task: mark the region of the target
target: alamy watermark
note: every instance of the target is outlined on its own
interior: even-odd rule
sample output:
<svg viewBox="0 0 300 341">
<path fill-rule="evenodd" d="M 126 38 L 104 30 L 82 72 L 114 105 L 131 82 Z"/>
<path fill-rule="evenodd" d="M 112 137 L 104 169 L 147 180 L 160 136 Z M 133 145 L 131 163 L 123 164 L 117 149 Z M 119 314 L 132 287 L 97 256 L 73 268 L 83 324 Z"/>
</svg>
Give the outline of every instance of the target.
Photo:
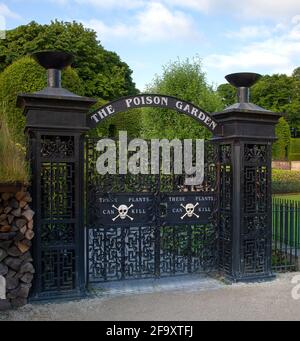
<svg viewBox="0 0 300 341">
<path fill-rule="evenodd" d="M 204 140 L 200 139 L 196 140 L 186 139 L 184 140 L 174 139 L 170 141 L 166 139 L 153 139 L 149 141 L 137 138 L 128 142 L 127 132 L 121 130 L 117 141 L 105 138 L 98 141 L 95 149 L 101 153 L 96 162 L 97 172 L 102 175 L 109 174 L 117 174 L 124 175 L 130 173 L 135 175 L 140 174 L 148 175 L 149 174 L 155 175 L 162 174 L 168 175 L 172 174 L 179 175 L 185 174 L 185 185 L 196 186 L 201 185 L 204 180 L 204 163 L 205 145 Z"/>
<path fill-rule="evenodd" d="M 6 39 L 6 20 L 4 16 L 2 15 L 0 15 L 0 39 Z"/>
</svg>

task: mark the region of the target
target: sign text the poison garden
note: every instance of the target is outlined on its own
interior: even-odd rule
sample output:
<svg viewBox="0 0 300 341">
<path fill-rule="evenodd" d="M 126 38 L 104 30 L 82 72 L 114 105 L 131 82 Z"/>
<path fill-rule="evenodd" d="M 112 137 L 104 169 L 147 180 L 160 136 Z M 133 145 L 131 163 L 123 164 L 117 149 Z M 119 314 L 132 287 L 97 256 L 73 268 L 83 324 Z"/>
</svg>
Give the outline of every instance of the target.
<svg viewBox="0 0 300 341">
<path fill-rule="evenodd" d="M 172 109 L 192 117 L 198 121 L 212 132 L 215 131 L 218 125 L 216 121 L 207 113 L 203 110 L 196 106 L 191 103 L 181 100 L 171 96 L 154 95 L 150 94 L 145 94 L 143 95 L 133 96 L 122 98 L 103 106 L 95 111 L 90 115 L 89 124 L 92 129 L 94 127 L 105 119 L 117 113 L 126 111 L 132 109 L 143 107 L 158 107 Z"/>
</svg>

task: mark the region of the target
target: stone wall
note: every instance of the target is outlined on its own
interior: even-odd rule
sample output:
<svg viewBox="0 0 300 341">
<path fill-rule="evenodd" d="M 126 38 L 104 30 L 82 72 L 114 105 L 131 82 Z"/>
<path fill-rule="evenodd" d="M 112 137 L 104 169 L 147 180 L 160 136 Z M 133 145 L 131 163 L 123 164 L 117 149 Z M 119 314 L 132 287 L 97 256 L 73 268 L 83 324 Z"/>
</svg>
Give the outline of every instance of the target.
<svg viewBox="0 0 300 341">
<path fill-rule="evenodd" d="M 0 186 L 0 287 L 0 294 L 3 294 L 0 298 L 0 310 L 19 307 L 26 304 L 30 289 L 32 285 L 33 275 L 35 271 L 32 262 L 33 260 L 31 256 L 30 249 L 34 235 L 33 228 L 33 219 L 34 213 L 30 208 L 31 196 L 24 188 L 17 191 L 13 191 L 13 187 L 8 190 L 4 191 L 3 186 Z"/>
</svg>

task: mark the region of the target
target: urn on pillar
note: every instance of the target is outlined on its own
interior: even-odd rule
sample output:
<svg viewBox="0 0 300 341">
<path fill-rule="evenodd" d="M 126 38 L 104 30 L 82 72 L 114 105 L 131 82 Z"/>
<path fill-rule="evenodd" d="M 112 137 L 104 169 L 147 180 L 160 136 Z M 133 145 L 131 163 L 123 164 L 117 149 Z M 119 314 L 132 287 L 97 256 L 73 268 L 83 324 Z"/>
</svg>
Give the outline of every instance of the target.
<svg viewBox="0 0 300 341">
<path fill-rule="evenodd" d="M 73 56 L 68 53 L 57 51 L 46 51 L 33 54 L 33 58 L 48 71 L 48 84 L 46 88 L 33 94 L 22 94 L 18 96 L 17 105 L 22 108 L 26 117 L 26 130 L 29 140 L 29 155 L 33 177 L 31 190 L 33 199 L 33 207 L 36 213 L 35 220 L 36 229 L 33 247 L 33 253 L 36 271 L 31 299 L 47 299 L 51 297 L 68 297 L 81 296 L 85 288 L 84 249 L 84 219 L 82 211 L 84 192 L 83 188 L 84 156 L 83 136 L 88 129 L 86 122 L 86 116 L 90 108 L 96 101 L 90 98 L 79 96 L 61 87 L 61 70 L 72 64 Z"/>
<path fill-rule="evenodd" d="M 272 252 L 272 212 L 271 179 L 272 144 L 276 139 L 275 130 L 280 114 L 266 110 L 250 102 L 250 87 L 260 79 L 260 75 L 253 73 L 237 73 L 226 76 L 227 81 L 237 88 L 238 102 L 221 112 L 216 113 L 212 116 L 217 119 L 222 128 L 212 139 L 219 147 L 220 181 L 220 209 L 219 232 L 219 249 L 220 257 L 219 270 L 231 281 L 265 280 L 273 277 L 271 268 Z"/>
</svg>

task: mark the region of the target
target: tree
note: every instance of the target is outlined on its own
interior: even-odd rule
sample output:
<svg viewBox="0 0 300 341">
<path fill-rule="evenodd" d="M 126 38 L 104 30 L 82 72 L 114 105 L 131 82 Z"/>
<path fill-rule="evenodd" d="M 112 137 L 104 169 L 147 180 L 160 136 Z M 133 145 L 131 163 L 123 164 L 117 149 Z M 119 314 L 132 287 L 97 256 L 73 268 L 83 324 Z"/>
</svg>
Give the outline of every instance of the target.
<svg viewBox="0 0 300 341">
<path fill-rule="evenodd" d="M 61 22 L 56 20 L 47 25 L 42 25 L 32 22 L 27 25 L 20 26 L 12 30 L 7 31 L 6 40 L 0 40 L 0 71 L 2 71 L 13 62 L 22 57 L 37 51 L 46 50 L 62 50 L 74 54 L 75 60 L 73 65 L 82 81 L 84 86 L 84 95 L 94 97 L 111 100 L 121 96 L 137 94 L 137 90 L 131 76 L 132 72 L 126 63 L 122 62 L 120 58 L 116 53 L 105 50 L 97 39 L 95 31 L 85 28 L 81 23 L 71 22 Z"/>
<path fill-rule="evenodd" d="M 227 107 L 237 102 L 237 92 L 236 88 L 232 86 L 233 85 L 226 83 L 228 84 L 221 84 L 217 89 L 217 91 L 222 100 L 224 105 Z"/>
<path fill-rule="evenodd" d="M 253 86 L 251 93 L 251 100 L 256 104 L 270 110 L 275 111 L 281 111 L 283 107 L 284 107 L 291 103 L 294 93 L 293 94 L 294 80 L 291 78 L 284 74 L 275 74 L 271 76 L 267 75 L 261 78 L 258 83 Z"/>
<path fill-rule="evenodd" d="M 16 99 L 18 94 L 23 93 L 32 93 L 43 89 L 47 84 L 47 79 L 45 70 L 40 66 L 30 57 L 24 57 L 9 65 L 0 75 L 0 103 L 1 107 L 0 114 L 0 119 L 5 120 L 14 139 L 20 143 L 24 143 L 24 136 L 25 118 L 23 115 L 22 110 L 16 107 Z M 62 86 L 75 93 L 82 94 L 84 90 L 80 79 L 75 70 L 68 68 L 62 72 Z"/>
<path fill-rule="evenodd" d="M 184 61 L 179 60 L 175 62 L 171 62 L 163 68 L 163 72 L 161 76 L 156 76 L 151 85 L 148 87 L 147 92 L 152 93 L 171 95 L 192 103 L 206 111 L 210 112 L 219 111 L 222 107 L 222 103 L 220 98 L 217 93 L 213 91 L 212 87 L 207 84 L 205 76 L 202 70 L 202 64 L 198 57 L 191 60 L 187 59 Z M 155 108 L 145 108 L 143 111 L 143 122 L 142 127 L 145 138 L 166 138 L 170 139 L 177 138 L 204 138 L 210 135 L 209 131 L 198 123 L 192 118 L 167 109 Z"/>
<path fill-rule="evenodd" d="M 259 82 L 255 85 L 253 87 L 251 94 L 252 102 L 262 107 L 276 112 L 284 113 L 290 125 L 294 127 L 300 126 L 300 95 L 299 91 L 300 87 L 300 80 L 295 76 L 290 77 L 284 74 L 276 74 L 271 76 L 267 75 L 261 78 Z"/>
<path fill-rule="evenodd" d="M 257 84 L 255 84 L 251 90 L 251 102 L 271 111 L 283 113 L 291 127 L 300 129 L 300 67 L 294 70 L 292 76 L 288 76 L 284 74 L 264 75 Z M 226 106 L 233 104 L 236 100 L 235 89 L 229 84 L 221 84 L 218 88 L 218 92 L 223 101 Z"/>
<path fill-rule="evenodd" d="M 298 67 L 293 71 L 292 76 L 292 77 L 297 79 L 300 80 L 300 67 Z"/>
<path fill-rule="evenodd" d="M 288 158 L 291 141 L 291 134 L 289 125 L 286 120 L 282 117 L 279 119 L 279 123 L 276 126 L 276 135 L 278 139 L 273 145 L 273 159 L 278 160 L 285 160 Z"/>
</svg>

